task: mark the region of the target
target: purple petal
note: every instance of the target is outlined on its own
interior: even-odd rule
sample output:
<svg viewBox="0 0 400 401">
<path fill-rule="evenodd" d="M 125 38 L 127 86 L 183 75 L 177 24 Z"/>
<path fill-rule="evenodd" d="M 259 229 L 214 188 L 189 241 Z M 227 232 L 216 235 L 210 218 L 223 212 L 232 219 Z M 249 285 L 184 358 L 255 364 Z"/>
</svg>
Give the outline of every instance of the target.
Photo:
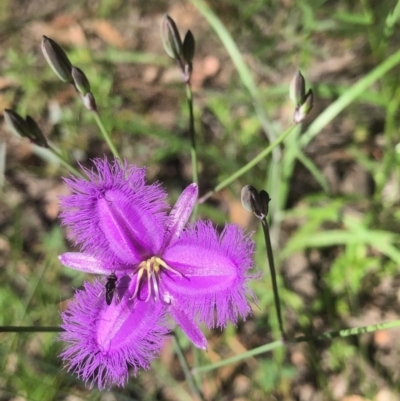
<svg viewBox="0 0 400 401">
<path fill-rule="evenodd" d="M 229 321 L 236 322 L 239 316 L 245 317 L 252 311 L 246 296 L 254 296 L 248 287 L 248 280 L 258 276 L 248 274 L 248 270 L 253 267 L 252 255 L 255 243 L 236 225 L 227 225 L 220 237 L 210 223 L 200 222 L 182 234 L 181 238 L 170 246 L 164 253 L 163 258 L 167 264 L 181 273 L 185 277 L 179 278 L 173 275 L 163 274 L 162 287 L 163 296 L 167 299 L 171 299 L 171 304 L 175 303 L 190 316 L 197 316 L 210 327 L 224 327 Z"/>
<path fill-rule="evenodd" d="M 106 305 L 104 298 L 99 296 L 103 289 L 104 284 L 97 280 L 94 284 L 85 283 L 85 290 L 77 292 L 67 311 L 62 314 L 64 332 L 60 334 L 60 339 L 67 343 L 67 348 L 60 354 L 68 368 L 80 378 L 92 386 L 97 385 L 99 389 L 108 388 L 112 385 L 124 386 L 128 379 L 128 365 L 132 367 L 135 376 L 139 368 L 148 369 L 151 360 L 157 356 L 163 344 L 163 340 L 169 331 L 164 319 L 165 309 L 160 303 L 148 302 L 138 302 L 134 300 L 129 300 L 130 293 L 126 292 L 119 301 L 113 301 L 110 306 Z"/>
<path fill-rule="evenodd" d="M 114 271 L 118 270 L 122 270 L 123 265 L 121 266 L 114 266 L 109 264 L 105 264 L 102 260 L 93 256 L 78 252 L 68 252 L 63 254 L 58 257 L 61 263 L 65 266 L 70 268 L 88 273 L 95 274 L 105 275 L 109 274 Z"/>
<path fill-rule="evenodd" d="M 170 312 L 172 317 L 196 347 L 205 350 L 207 345 L 207 341 L 203 334 L 199 328 L 195 323 L 186 313 L 181 310 L 176 309 L 178 308 L 171 307 Z"/>
<path fill-rule="evenodd" d="M 190 217 L 198 196 L 198 187 L 196 183 L 192 183 L 187 187 L 185 189 L 180 196 L 171 211 L 168 217 L 166 225 L 166 231 L 164 239 L 163 249 L 165 249 L 170 243 L 179 238 Z"/>
<path fill-rule="evenodd" d="M 157 251 L 161 246 L 164 236 L 165 210 L 167 206 L 165 200 L 166 194 L 158 184 L 145 185 L 145 169 L 140 169 L 126 163 L 122 165 L 116 160 L 112 165 L 105 159 L 94 159 L 94 164 L 97 171 L 84 170 L 90 181 L 74 177 L 65 181 L 72 190 L 71 195 L 61 197 L 61 206 L 63 210 L 61 214 L 62 223 L 70 228 L 70 236 L 77 244 L 82 244 L 82 251 L 102 259 L 107 263 L 120 263 L 130 258 L 129 263 L 135 263 L 137 254 L 144 252 L 144 248 L 151 253 Z M 121 245 L 116 247 L 116 240 L 110 242 L 116 234 L 115 227 L 111 229 L 113 213 L 106 213 L 103 203 L 108 202 L 109 208 L 114 214 L 123 213 L 119 221 L 123 221 L 122 227 L 118 230 L 125 235 L 125 239 L 133 239 L 133 244 L 128 247 Z M 135 241 L 136 237 L 131 238 L 133 227 L 136 231 L 145 230 L 140 236 L 140 241 Z"/>
<path fill-rule="evenodd" d="M 123 262 L 134 264 L 140 262 L 148 256 L 155 254 L 160 249 L 164 227 L 162 223 L 158 221 L 151 212 L 147 212 L 144 208 L 129 202 L 121 195 L 120 191 L 109 190 L 104 194 L 104 198 L 98 199 L 98 213 L 100 222 L 99 225 L 109 243 L 111 249 Z"/>
</svg>

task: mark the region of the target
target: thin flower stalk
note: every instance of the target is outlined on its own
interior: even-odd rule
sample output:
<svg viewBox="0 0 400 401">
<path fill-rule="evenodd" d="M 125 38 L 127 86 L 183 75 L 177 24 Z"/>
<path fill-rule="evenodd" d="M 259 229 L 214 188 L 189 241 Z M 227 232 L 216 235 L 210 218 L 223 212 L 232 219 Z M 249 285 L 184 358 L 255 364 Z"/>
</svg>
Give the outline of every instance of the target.
<svg viewBox="0 0 400 401">
<path fill-rule="evenodd" d="M 250 170 L 269 155 L 277 147 L 284 141 L 293 130 L 296 126 L 290 126 L 274 141 L 266 148 L 244 166 L 231 175 L 213 188 L 213 189 L 209 191 L 198 200 L 198 204 L 202 204 L 214 194 L 220 191 L 228 186 L 236 180 L 242 176 Z"/>
</svg>

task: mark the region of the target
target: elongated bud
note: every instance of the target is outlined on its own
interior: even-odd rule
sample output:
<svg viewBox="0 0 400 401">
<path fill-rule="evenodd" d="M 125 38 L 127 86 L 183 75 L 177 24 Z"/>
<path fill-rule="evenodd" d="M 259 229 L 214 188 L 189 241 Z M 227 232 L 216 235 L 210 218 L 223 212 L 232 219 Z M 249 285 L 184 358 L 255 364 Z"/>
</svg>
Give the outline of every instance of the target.
<svg viewBox="0 0 400 401">
<path fill-rule="evenodd" d="M 195 53 L 195 40 L 193 35 L 190 30 L 188 30 L 185 36 L 183 43 L 183 57 L 187 64 L 191 64 Z"/>
<path fill-rule="evenodd" d="M 20 115 L 9 109 L 5 109 L 3 114 L 4 116 L 5 122 L 10 131 L 14 133 L 15 135 L 23 137 L 28 137 L 29 139 L 29 130 L 26 122 Z"/>
<path fill-rule="evenodd" d="M 42 52 L 46 60 L 49 65 L 60 79 L 64 82 L 72 83 L 72 65 L 66 54 L 60 46 L 56 42 L 49 38 L 43 35 L 41 46 Z"/>
<path fill-rule="evenodd" d="M 164 48 L 168 55 L 172 58 L 176 59 L 180 59 L 183 55 L 183 51 L 181 38 L 179 32 L 175 23 L 172 18 L 167 15 L 164 15 L 161 26 L 161 36 Z"/>
<path fill-rule="evenodd" d="M 35 120 L 30 116 L 28 115 L 25 120 L 28 128 L 29 129 L 31 134 L 34 138 L 34 139 L 30 138 L 33 142 L 39 146 L 44 147 L 48 147 L 47 139 L 45 137 L 42 131 L 39 127 Z"/>
<path fill-rule="evenodd" d="M 260 208 L 264 217 L 268 215 L 269 207 L 269 203 L 271 199 L 269 196 L 269 195 L 265 190 L 261 190 L 259 194 L 259 200 Z"/>
<path fill-rule="evenodd" d="M 83 96 L 90 92 L 90 83 L 83 71 L 77 67 L 73 66 L 72 65 L 71 73 L 72 71 L 72 76 L 74 85 L 78 92 Z"/>
<path fill-rule="evenodd" d="M 300 106 L 304 101 L 305 97 L 305 80 L 303 76 L 300 71 L 297 71 L 293 78 L 291 82 L 290 89 L 290 97 L 292 101 L 296 106 Z"/>
<path fill-rule="evenodd" d="M 247 185 L 242 188 L 241 193 L 241 198 L 242 206 L 248 211 L 253 212 L 257 203 L 258 196 L 258 192 L 254 187 L 250 185 Z"/>
<path fill-rule="evenodd" d="M 293 78 L 291 82 L 290 89 L 290 97 L 295 105 L 295 109 L 293 117 L 293 121 L 297 124 L 303 121 L 308 114 L 311 110 L 313 106 L 313 94 L 311 89 L 306 93 L 305 87 L 306 83 L 304 78 L 300 71 L 297 71 Z"/>
<path fill-rule="evenodd" d="M 4 116 L 6 124 L 13 133 L 19 136 L 28 138 L 34 143 L 39 146 L 44 147 L 48 147 L 47 141 L 43 133 L 33 118 L 29 116 L 24 120 L 20 115 L 9 109 L 4 110 Z"/>
<path fill-rule="evenodd" d="M 304 103 L 297 107 L 296 108 L 294 114 L 293 120 L 296 124 L 301 122 L 304 120 L 311 110 L 313 106 L 313 93 L 311 89 L 310 88 L 305 97 Z"/>
</svg>

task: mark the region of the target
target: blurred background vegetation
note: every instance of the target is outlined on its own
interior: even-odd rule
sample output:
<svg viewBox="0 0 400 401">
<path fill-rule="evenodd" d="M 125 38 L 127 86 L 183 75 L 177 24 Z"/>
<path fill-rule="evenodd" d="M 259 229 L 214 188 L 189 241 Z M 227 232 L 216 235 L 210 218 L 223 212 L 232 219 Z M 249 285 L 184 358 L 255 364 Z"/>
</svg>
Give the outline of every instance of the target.
<svg viewBox="0 0 400 401">
<path fill-rule="evenodd" d="M 61 83 L 46 64 L 39 47 L 43 34 L 62 44 L 73 64 L 83 69 L 90 80 L 102 117 L 124 159 L 147 168 L 149 181 L 162 180 L 172 203 L 191 180 L 190 149 L 185 91 L 178 69 L 163 51 L 159 26 L 164 12 L 172 16 L 183 34 L 189 28 L 196 38 L 193 83 L 200 170 L 200 190 L 202 195 L 256 156 L 269 144 L 266 133 L 277 136 L 291 124 L 293 107 L 288 98 L 288 88 L 294 72 L 300 68 L 315 93 L 314 108 L 306 122 L 288 137 L 272 165 L 268 159 L 200 206 L 200 215 L 221 226 L 229 220 L 257 233 L 256 263 L 264 278 L 252 286 L 260 300 L 252 317 L 238 326 L 208 333 L 209 351 L 192 353 L 189 342 L 180 334 L 190 364 L 208 364 L 277 339 L 278 333 L 268 267 L 260 229 L 240 205 L 240 189 L 247 184 L 269 190 L 272 201 L 271 221 L 285 325 L 289 335 L 312 334 L 392 320 L 399 317 L 400 214 L 399 47 L 400 0 L 342 0 L 266 0 L 209 2 L 210 9 L 201 1 L 123 0 L 84 1 L 0 0 L 0 111 L 9 108 L 36 119 L 48 138 L 72 163 L 90 166 L 91 157 L 111 156 L 92 118 L 71 87 Z M 67 193 L 60 177 L 68 173 L 51 156 L 7 131 L 3 123 L 0 128 L 0 325 L 59 325 L 59 313 L 87 276 L 60 266 L 56 256 L 70 248 L 58 219 L 58 195 Z M 388 401 L 400 399 L 400 330 L 394 329 L 350 338 L 296 345 L 225 367 L 199 377 L 206 400 L 297 400 Z M 88 388 L 64 370 L 58 355 L 63 347 L 52 333 L 0 334 L 0 400 L 105 400 L 193 400 L 170 341 L 150 371 L 131 379 L 126 388 L 102 392 Z"/>
</svg>

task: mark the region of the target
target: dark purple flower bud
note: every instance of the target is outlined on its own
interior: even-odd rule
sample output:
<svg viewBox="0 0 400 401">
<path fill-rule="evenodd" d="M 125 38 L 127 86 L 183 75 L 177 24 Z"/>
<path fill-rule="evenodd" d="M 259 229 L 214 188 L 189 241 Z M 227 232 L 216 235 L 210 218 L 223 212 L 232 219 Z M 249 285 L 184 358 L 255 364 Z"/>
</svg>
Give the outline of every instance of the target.
<svg viewBox="0 0 400 401">
<path fill-rule="evenodd" d="M 187 64 L 191 64 L 195 53 L 195 40 L 193 35 L 190 30 L 188 30 L 185 36 L 183 44 L 183 58 L 186 62 Z"/>
<path fill-rule="evenodd" d="M 26 122 L 20 115 L 9 109 L 5 109 L 3 114 L 4 116 L 7 127 L 15 134 L 19 136 L 24 137 L 30 138 L 30 132 L 29 130 Z"/>
<path fill-rule="evenodd" d="M 49 65 L 60 79 L 64 82 L 72 83 L 72 64 L 63 50 L 56 42 L 49 38 L 43 35 L 41 46 L 42 52 L 46 60 Z"/>
<path fill-rule="evenodd" d="M 253 187 L 249 185 L 243 187 L 241 193 L 241 199 L 243 207 L 247 210 L 251 212 L 259 219 L 264 219 L 268 213 L 268 204 L 270 199 L 268 193 L 263 190 L 259 192 Z"/>
<path fill-rule="evenodd" d="M 293 120 L 296 124 L 301 122 L 304 120 L 311 110 L 313 106 L 313 93 L 311 89 L 309 89 L 302 105 L 296 107 L 294 115 Z"/>
<path fill-rule="evenodd" d="M 246 210 L 250 212 L 254 212 L 255 208 L 257 208 L 258 198 L 258 192 L 254 187 L 250 185 L 247 185 L 241 189 L 241 199 L 242 205 Z"/>
<path fill-rule="evenodd" d="M 259 194 L 259 198 L 260 208 L 264 217 L 268 215 L 269 207 L 269 203 L 271 199 L 269 196 L 269 195 L 265 190 L 261 190 Z"/>
<path fill-rule="evenodd" d="M 12 110 L 6 109 L 4 112 L 4 116 L 6 124 L 13 133 L 22 137 L 25 137 L 29 139 L 34 143 L 39 146 L 44 147 L 48 147 L 47 141 L 41 130 L 37 124 L 32 117 L 28 116 L 25 120 L 19 115 Z"/>
<path fill-rule="evenodd" d="M 303 76 L 300 71 L 297 71 L 293 78 L 291 82 L 290 89 L 290 97 L 293 103 L 297 106 L 301 105 L 304 101 L 305 97 L 305 80 Z"/>
<path fill-rule="evenodd" d="M 172 58 L 177 59 L 181 59 L 183 55 L 183 48 L 181 38 L 179 32 L 175 23 L 172 18 L 167 15 L 164 15 L 161 26 L 161 36 L 164 48 L 168 55 Z"/>
<path fill-rule="evenodd" d="M 28 115 L 25 120 L 28 128 L 29 129 L 31 134 L 34 138 L 32 141 L 39 146 L 44 147 L 48 147 L 48 144 L 46 139 L 42 131 L 39 127 L 35 120 L 30 116 Z"/>
<path fill-rule="evenodd" d="M 72 67 L 72 76 L 75 87 L 79 93 L 83 96 L 90 92 L 91 88 L 90 87 L 90 83 L 83 71 L 77 67 L 73 66 Z"/>
</svg>

